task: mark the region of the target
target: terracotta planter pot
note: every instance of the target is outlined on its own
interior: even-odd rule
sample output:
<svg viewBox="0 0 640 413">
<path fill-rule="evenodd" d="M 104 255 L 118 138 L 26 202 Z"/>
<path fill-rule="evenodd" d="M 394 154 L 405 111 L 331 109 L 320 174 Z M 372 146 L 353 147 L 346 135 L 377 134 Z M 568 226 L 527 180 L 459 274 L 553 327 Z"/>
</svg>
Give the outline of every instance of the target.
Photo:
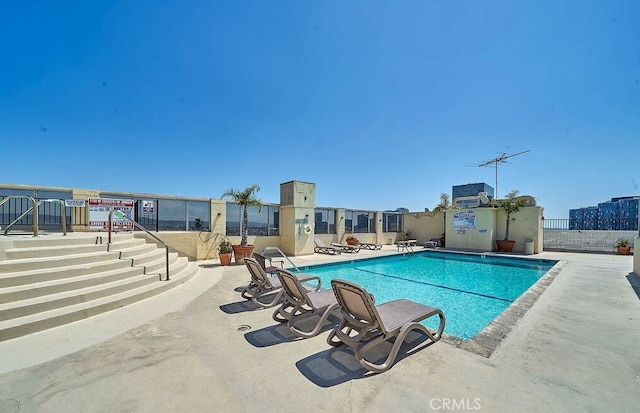
<svg viewBox="0 0 640 413">
<path fill-rule="evenodd" d="M 225 266 L 226 266 L 230 265 L 233 253 L 220 253 L 219 255 L 220 261 L 220 265 Z"/>
<path fill-rule="evenodd" d="M 630 247 L 617 247 L 617 254 L 620 255 L 629 255 L 630 253 Z"/>
<path fill-rule="evenodd" d="M 440 237 L 442 238 L 439 238 L 440 245 L 441 247 L 445 247 L 445 237 Z"/>
<path fill-rule="evenodd" d="M 244 246 L 238 245 L 233 245 L 232 247 L 234 251 L 235 261 L 236 264 L 244 264 L 244 258 L 249 257 L 252 255 L 255 247 L 254 245 L 248 245 Z"/>
<path fill-rule="evenodd" d="M 356 239 L 347 239 L 346 242 L 348 245 L 352 245 L 354 246 L 359 244 L 359 241 Z"/>
<path fill-rule="evenodd" d="M 513 248 L 515 244 L 515 241 L 511 240 L 496 240 L 496 243 L 498 252 L 512 252 Z"/>
</svg>

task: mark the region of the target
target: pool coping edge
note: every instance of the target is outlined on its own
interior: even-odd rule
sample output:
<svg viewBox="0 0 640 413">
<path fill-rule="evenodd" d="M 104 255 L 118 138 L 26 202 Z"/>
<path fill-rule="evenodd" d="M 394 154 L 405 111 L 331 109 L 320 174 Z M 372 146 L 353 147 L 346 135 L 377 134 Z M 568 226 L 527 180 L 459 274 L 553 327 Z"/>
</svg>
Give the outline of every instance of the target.
<svg viewBox="0 0 640 413">
<path fill-rule="evenodd" d="M 456 337 L 444 335 L 442 339 L 446 343 L 489 359 L 495 351 L 499 349 L 502 344 L 509 335 L 524 318 L 527 313 L 562 270 L 567 263 L 564 261 L 558 261 L 551 269 L 510 305 L 497 317 L 490 322 L 487 326 L 470 339 L 466 340 Z"/>
</svg>

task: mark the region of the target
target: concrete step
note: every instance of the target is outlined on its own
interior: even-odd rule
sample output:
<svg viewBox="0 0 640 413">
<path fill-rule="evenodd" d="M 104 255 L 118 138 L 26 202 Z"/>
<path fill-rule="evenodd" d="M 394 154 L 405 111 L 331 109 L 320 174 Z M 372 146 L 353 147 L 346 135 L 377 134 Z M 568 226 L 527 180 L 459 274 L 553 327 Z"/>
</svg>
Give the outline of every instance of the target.
<svg viewBox="0 0 640 413">
<path fill-rule="evenodd" d="M 54 309 L 82 303 L 116 294 L 137 288 L 141 286 L 158 282 L 158 277 L 152 275 L 141 274 L 122 280 L 118 280 L 103 284 L 83 288 L 75 290 L 65 291 L 49 295 L 36 297 L 29 299 L 0 304 L 0 321 L 21 317 L 41 312 L 49 311 Z"/>
<path fill-rule="evenodd" d="M 116 239 L 112 240 L 112 244 L 109 246 L 109 250 L 119 250 L 119 251 L 124 249 L 131 248 L 147 244 L 144 239 L 140 238 L 131 237 L 131 238 Z"/>
<path fill-rule="evenodd" d="M 0 262 L 0 274 L 19 271 L 45 269 L 55 267 L 63 267 L 93 263 L 100 261 L 106 261 L 118 259 L 120 255 L 120 251 L 98 251 L 90 253 L 72 254 L 53 257 L 28 258 L 22 259 L 5 260 Z"/>
<path fill-rule="evenodd" d="M 85 233 L 70 233 L 65 236 L 60 234 L 50 235 L 40 235 L 36 237 L 30 236 L 4 236 L 0 237 L 0 243 L 12 245 L 12 248 L 22 248 L 49 247 L 64 245 L 82 245 L 101 244 L 106 245 L 108 242 L 108 234 L 103 232 L 89 232 Z M 119 242 L 134 238 L 133 233 L 119 232 L 121 233 L 112 233 L 112 243 Z"/>
<path fill-rule="evenodd" d="M 125 245 L 113 244 L 109 247 L 109 251 L 118 251 L 121 253 L 120 258 L 122 259 L 133 258 L 137 256 L 141 256 L 150 253 L 159 251 L 164 255 L 164 249 L 160 249 L 154 244 L 150 244 L 146 243 L 141 239 L 136 239 L 138 245 Z"/>
<path fill-rule="evenodd" d="M 197 273 L 198 265 L 173 252 L 168 255 L 170 280 L 166 282 L 166 250 L 144 239 L 134 237 L 132 233 L 113 234 L 112 243 L 108 244 L 107 235 L 91 233 L 71 236 L 24 236 L 0 237 L 0 341 L 6 340 L 102 313 L 161 293 L 185 281 Z"/>
<path fill-rule="evenodd" d="M 164 254 L 161 258 L 145 263 L 144 267 L 147 274 L 157 274 L 164 280 L 166 273 L 166 266 Z M 170 267 L 169 269 L 171 278 L 173 273 L 181 270 L 187 266 L 189 262 L 186 257 L 180 257 L 174 253 L 169 253 L 169 263 Z"/>
<path fill-rule="evenodd" d="M 182 284 L 194 276 L 198 269 L 197 262 L 188 262 L 187 266 L 181 271 L 172 274 L 170 281 L 158 281 L 129 290 L 84 302 L 24 316 L 0 321 L 0 341 L 8 340 L 83 319 L 115 309 L 156 295 Z"/>
<path fill-rule="evenodd" d="M 21 260 L 38 258 L 53 257 L 64 255 L 81 254 L 85 254 L 104 251 L 108 251 L 108 244 L 86 244 L 70 245 L 66 245 L 37 247 L 15 248 L 7 249 L 5 252 L 5 260 Z"/>
<path fill-rule="evenodd" d="M 131 267 L 131 261 L 114 258 L 113 259 L 73 265 L 69 266 L 45 268 L 32 270 L 27 268 L 23 271 L 17 271 L 0 273 L 0 288 L 12 287 L 31 284 L 92 274 L 113 270 L 124 270 Z"/>
<path fill-rule="evenodd" d="M 143 274 L 143 268 L 135 267 L 125 267 L 112 269 L 105 271 L 63 278 L 55 278 L 48 281 L 44 281 L 36 283 L 25 284 L 9 287 L 0 288 L 0 304 L 30 299 L 41 296 L 45 296 L 68 291 L 80 289 L 121 280 Z"/>
<path fill-rule="evenodd" d="M 145 266 L 149 263 L 157 262 L 156 261 L 161 259 L 164 264 L 166 256 L 166 251 L 163 249 L 155 249 L 155 250 L 138 255 L 128 258 L 132 260 L 134 266 Z M 178 255 L 177 253 L 173 253 L 169 252 L 169 262 L 171 263 Z"/>
<path fill-rule="evenodd" d="M 25 241 L 18 243 L 5 244 L 4 257 L 5 260 L 25 259 L 51 257 L 75 254 L 82 254 L 103 251 L 121 251 L 141 247 L 153 248 L 154 244 L 147 244 L 144 239 L 124 236 L 112 240 L 112 244 L 104 243 L 96 243 L 92 242 L 82 243 L 75 242 L 63 243 L 59 241 L 50 245 L 44 245 L 42 240 L 36 239 L 31 242 Z M 69 238 L 64 240 L 76 241 L 79 239 Z M 91 241 L 88 237 L 83 239 Z"/>
</svg>

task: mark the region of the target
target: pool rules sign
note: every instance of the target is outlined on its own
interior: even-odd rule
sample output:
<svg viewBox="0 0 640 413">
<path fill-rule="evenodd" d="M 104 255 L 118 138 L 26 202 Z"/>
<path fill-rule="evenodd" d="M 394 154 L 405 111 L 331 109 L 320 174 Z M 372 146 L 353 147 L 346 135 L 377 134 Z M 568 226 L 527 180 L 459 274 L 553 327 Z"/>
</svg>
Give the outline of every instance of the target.
<svg viewBox="0 0 640 413">
<path fill-rule="evenodd" d="M 463 211 L 454 213 L 453 225 L 455 230 L 474 230 L 476 226 L 476 215 L 474 211 L 468 210 L 470 211 Z"/>
<path fill-rule="evenodd" d="M 92 199 L 88 199 L 89 227 L 92 230 L 108 230 L 109 213 L 113 210 L 115 211 L 112 217 L 113 230 L 134 230 L 134 223 L 126 218 L 128 218 L 132 220 L 134 216 L 133 211 L 135 204 L 133 200 L 107 199 L 97 198 Z"/>
</svg>

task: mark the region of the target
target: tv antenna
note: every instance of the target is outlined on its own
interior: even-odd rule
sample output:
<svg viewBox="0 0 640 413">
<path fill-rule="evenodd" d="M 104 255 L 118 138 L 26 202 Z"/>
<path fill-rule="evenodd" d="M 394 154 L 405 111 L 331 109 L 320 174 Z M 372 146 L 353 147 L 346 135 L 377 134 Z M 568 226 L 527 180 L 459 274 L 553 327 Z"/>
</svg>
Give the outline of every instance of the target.
<svg viewBox="0 0 640 413">
<path fill-rule="evenodd" d="M 477 165 L 479 167 L 491 166 L 492 164 L 495 168 L 495 195 L 493 203 L 495 204 L 498 197 L 498 165 L 501 163 L 506 163 L 506 160 L 513 157 L 529 152 L 531 150 L 527 150 L 520 152 L 511 154 L 503 153 L 499 156 L 493 159 L 489 160 Z"/>
</svg>

